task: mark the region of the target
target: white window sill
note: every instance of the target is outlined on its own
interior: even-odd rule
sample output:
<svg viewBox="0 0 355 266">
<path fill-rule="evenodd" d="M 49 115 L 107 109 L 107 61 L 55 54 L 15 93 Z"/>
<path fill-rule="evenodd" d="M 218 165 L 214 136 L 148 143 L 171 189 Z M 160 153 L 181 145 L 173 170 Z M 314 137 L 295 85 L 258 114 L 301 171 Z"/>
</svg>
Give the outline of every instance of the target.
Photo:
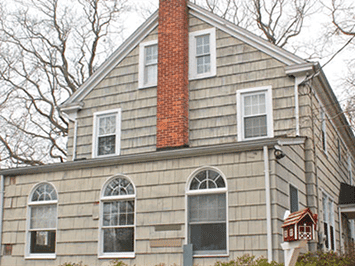
<svg viewBox="0 0 355 266">
<path fill-rule="evenodd" d="M 138 89 L 146 89 L 150 88 L 157 87 L 157 83 L 153 84 L 151 84 L 143 85 L 139 86 Z"/>
<path fill-rule="evenodd" d="M 212 73 L 208 72 L 210 73 L 205 73 L 197 75 L 190 75 L 189 78 L 190 81 L 195 80 L 203 79 L 207 78 L 211 78 L 216 77 L 216 73 Z"/>
<path fill-rule="evenodd" d="M 118 258 L 122 259 L 129 258 L 135 258 L 135 253 L 113 253 L 109 254 L 103 254 L 98 256 L 99 259 L 114 259 Z"/>
<path fill-rule="evenodd" d="M 237 140 L 239 141 L 251 141 L 255 140 L 264 139 L 272 138 L 275 136 L 263 136 L 261 137 L 244 138 Z"/>
<path fill-rule="evenodd" d="M 113 153 L 115 154 L 103 155 L 98 155 L 91 158 L 104 158 L 116 156 L 120 155 L 120 153 Z"/>
<path fill-rule="evenodd" d="M 207 258 L 212 257 L 210 258 L 215 257 L 229 257 L 229 253 L 224 253 L 220 254 L 197 254 L 193 255 L 193 258 Z"/>
<path fill-rule="evenodd" d="M 31 254 L 29 255 L 28 255 L 24 258 L 27 259 L 44 259 L 42 260 L 51 259 L 56 259 L 56 254 Z"/>
</svg>

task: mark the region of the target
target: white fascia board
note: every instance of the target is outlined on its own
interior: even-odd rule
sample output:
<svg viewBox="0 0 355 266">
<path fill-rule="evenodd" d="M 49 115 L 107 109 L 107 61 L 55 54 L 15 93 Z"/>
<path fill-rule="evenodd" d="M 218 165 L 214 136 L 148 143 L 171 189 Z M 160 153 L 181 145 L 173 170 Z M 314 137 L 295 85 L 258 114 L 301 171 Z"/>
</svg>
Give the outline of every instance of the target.
<svg viewBox="0 0 355 266">
<path fill-rule="evenodd" d="M 311 63 L 307 62 L 302 64 L 293 65 L 285 67 L 285 72 L 287 75 L 296 76 L 294 77 L 303 76 L 307 76 L 312 74 L 316 71 L 314 69 L 317 65 L 317 63 Z"/>
<path fill-rule="evenodd" d="M 152 31 L 158 26 L 158 11 L 157 11 L 149 18 L 117 49 L 99 68 L 96 72 L 86 80 L 83 84 L 63 105 L 68 105 L 75 102 L 79 102 L 83 100 L 92 90 L 94 88 L 113 70 L 116 65 L 122 61 L 142 40 Z"/>
<path fill-rule="evenodd" d="M 306 61 L 295 55 L 277 46 L 270 43 L 258 36 L 212 13 L 196 5 L 189 2 L 188 6 L 190 9 L 190 14 L 208 23 L 238 39 L 263 52 L 286 64 L 287 65 L 302 64 L 306 63 Z"/>
</svg>

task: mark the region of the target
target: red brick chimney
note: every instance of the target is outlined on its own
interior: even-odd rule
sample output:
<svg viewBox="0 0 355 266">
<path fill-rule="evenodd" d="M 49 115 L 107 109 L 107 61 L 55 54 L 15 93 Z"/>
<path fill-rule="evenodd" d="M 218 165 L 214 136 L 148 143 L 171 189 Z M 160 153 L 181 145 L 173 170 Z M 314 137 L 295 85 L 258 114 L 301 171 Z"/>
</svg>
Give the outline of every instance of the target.
<svg viewBox="0 0 355 266">
<path fill-rule="evenodd" d="M 157 105 L 157 149 L 165 149 L 187 147 L 189 138 L 188 135 L 188 106 L 189 102 L 188 79 L 188 19 L 187 0 L 159 0 L 159 7 L 158 45 L 158 72 Z"/>
</svg>

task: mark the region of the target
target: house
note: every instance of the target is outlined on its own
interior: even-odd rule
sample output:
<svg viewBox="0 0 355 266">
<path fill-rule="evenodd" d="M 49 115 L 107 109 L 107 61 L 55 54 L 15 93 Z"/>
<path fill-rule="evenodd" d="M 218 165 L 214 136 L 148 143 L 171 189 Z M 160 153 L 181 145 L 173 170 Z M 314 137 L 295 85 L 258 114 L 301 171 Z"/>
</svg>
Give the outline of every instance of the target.
<svg viewBox="0 0 355 266">
<path fill-rule="evenodd" d="M 88 265 L 107 265 L 113 259 L 118 259 L 130 265 L 183 264 L 184 249 L 193 244 L 193 262 L 199 265 L 212 265 L 217 261 L 227 261 L 247 253 L 283 262 L 283 252 L 280 245 L 283 241 L 282 223 L 285 212 L 308 208 L 320 217 L 314 239 L 306 247 L 312 251 L 319 249 L 343 252 L 353 237 L 354 202 L 343 202 L 339 205 L 338 197 L 344 198 L 351 189 L 340 191 L 341 183 L 346 184 L 353 188 L 354 150 L 354 135 L 320 66 L 302 59 L 207 11 L 185 0 L 161 0 L 159 10 L 155 13 L 105 61 L 99 69 L 63 104 L 62 109 L 70 118 L 68 150 L 69 154 L 68 162 L 41 166 L 0 170 L 1 183 L 0 206 L 1 265 L 59 265 L 65 262 L 82 262 Z"/>
</svg>

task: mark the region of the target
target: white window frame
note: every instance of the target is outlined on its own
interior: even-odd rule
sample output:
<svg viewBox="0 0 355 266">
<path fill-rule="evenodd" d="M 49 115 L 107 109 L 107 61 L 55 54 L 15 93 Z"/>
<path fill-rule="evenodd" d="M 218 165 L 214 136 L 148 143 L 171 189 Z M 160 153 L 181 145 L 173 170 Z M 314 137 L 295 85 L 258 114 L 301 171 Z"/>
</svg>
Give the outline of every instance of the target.
<svg viewBox="0 0 355 266">
<path fill-rule="evenodd" d="M 189 33 L 189 79 L 191 80 L 195 79 L 199 79 L 216 76 L 217 71 L 216 62 L 216 29 L 214 28 L 211 28 L 203 30 Z M 208 72 L 203 73 L 199 74 L 197 72 L 197 68 L 196 45 L 196 37 L 202 36 L 204 35 L 209 35 L 210 37 L 210 71 Z"/>
<path fill-rule="evenodd" d="M 48 182 L 42 182 L 37 184 L 32 188 L 28 198 L 27 207 L 26 231 L 25 257 L 25 259 L 56 259 L 57 241 L 58 216 L 58 193 L 54 185 Z M 39 206 L 45 206 L 48 205 L 56 205 L 56 209 L 57 213 L 55 218 L 56 224 L 55 228 L 46 228 L 42 231 L 49 231 L 47 230 L 55 231 L 56 238 L 55 241 L 55 253 L 31 253 L 31 231 L 32 233 L 31 226 L 31 215 L 32 207 Z M 47 184 L 52 186 L 56 194 L 57 200 L 37 201 L 32 201 L 33 194 L 39 187 Z"/>
<path fill-rule="evenodd" d="M 328 251 L 332 251 L 336 252 L 337 250 L 336 242 L 335 217 L 334 204 L 335 202 L 333 198 L 329 196 L 330 195 L 323 190 L 322 191 L 322 210 L 323 214 L 322 218 L 323 224 L 323 231 L 324 229 L 324 223 L 327 222 L 327 224 L 328 238 L 324 241 L 327 241 L 328 247 L 328 249 L 324 244 L 324 249 Z M 331 248 L 331 225 L 333 228 L 333 233 L 334 249 Z M 326 211 L 324 208 L 323 200 L 325 197 L 325 201 Z M 329 202 L 331 206 L 330 205 L 331 210 L 328 210 L 329 206 Z M 329 217 L 330 212 L 332 217 Z M 326 217 L 327 221 L 326 222 L 324 217 Z M 324 230 L 323 233 L 324 235 Z"/>
<path fill-rule="evenodd" d="M 109 178 L 103 185 L 101 190 L 100 201 L 99 235 L 98 248 L 98 258 L 135 258 L 136 244 L 136 188 L 134 184 L 130 178 L 124 175 L 119 174 Z M 133 226 L 128 226 L 133 228 L 134 235 L 133 240 L 134 245 L 133 248 L 133 252 L 109 252 L 105 253 L 103 250 L 104 240 L 103 227 L 103 207 L 105 202 L 116 201 L 120 201 L 123 200 L 134 200 L 134 213 Z M 117 178 L 121 178 L 125 179 L 132 184 L 134 190 L 134 194 L 127 195 L 113 196 L 107 197 L 109 196 L 104 196 L 105 189 L 110 182 Z M 119 227 L 124 227 L 123 225 Z"/>
<path fill-rule="evenodd" d="M 227 179 L 221 171 L 215 167 L 208 166 L 204 166 L 197 169 L 189 176 L 186 183 L 185 192 L 185 237 L 185 244 L 188 244 L 190 240 L 189 237 L 189 206 L 188 197 L 196 195 L 217 194 L 225 194 L 226 198 L 226 253 L 216 253 L 212 252 L 207 254 L 193 254 L 193 257 L 229 257 L 229 229 L 228 206 L 229 206 L 228 199 L 228 188 Z M 190 186 L 193 179 L 197 174 L 203 171 L 207 171 L 208 170 L 214 171 L 220 174 L 223 179 L 225 183 L 225 187 L 223 188 L 212 189 L 190 190 Z"/>
<path fill-rule="evenodd" d="M 321 141 L 322 149 L 326 154 L 327 152 L 327 133 L 326 118 L 326 114 L 322 107 L 321 112 Z"/>
<path fill-rule="evenodd" d="M 92 150 L 92 158 L 115 156 L 120 154 L 121 129 L 121 110 L 120 108 L 118 109 L 114 109 L 105 111 L 95 112 L 93 118 L 93 131 Z M 106 155 L 98 155 L 98 142 L 99 118 L 106 116 L 110 116 L 108 115 L 116 115 L 116 131 L 115 136 L 116 134 L 115 143 L 115 153 Z"/>
<path fill-rule="evenodd" d="M 151 40 L 153 41 L 143 42 L 145 43 L 140 43 L 139 48 L 139 62 L 138 87 L 141 88 L 145 88 L 157 86 L 157 82 L 158 76 L 154 81 L 154 82 L 149 83 L 145 83 L 145 66 L 146 68 L 145 61 L 145 51 L 146 47 L 156 45 L 158 44 L 158 40 Z"/>
<path fill-rule="evenodd" d="M 238 90 L 236 91 L 237 111 L 237 123 L 238 141 L 252 140 L 266 138 L 270 138 L 274 137 L 273 122 L 273 116 L 272 93 L 272 86 L 265 86 L 263 87 L 257 87 Z M 267 135 L 258 137 L 245 138 L 244 133 L 244 106 L 243 102 L 244 96 L 248 95 L 257 94 L 263 93 L 264 92 L 265 94 L 266 115 L 267 117 Z"/>
<path fill-rule="evenodd" d="M 290 183 L 289 184 L 289 209 L 292 214 L 291 207 L 291 185 L 295 190 L 296 188 L 297 194 L 297 211 L 299 211 L 299 190 L 294 184 Z"/>
</svg>

